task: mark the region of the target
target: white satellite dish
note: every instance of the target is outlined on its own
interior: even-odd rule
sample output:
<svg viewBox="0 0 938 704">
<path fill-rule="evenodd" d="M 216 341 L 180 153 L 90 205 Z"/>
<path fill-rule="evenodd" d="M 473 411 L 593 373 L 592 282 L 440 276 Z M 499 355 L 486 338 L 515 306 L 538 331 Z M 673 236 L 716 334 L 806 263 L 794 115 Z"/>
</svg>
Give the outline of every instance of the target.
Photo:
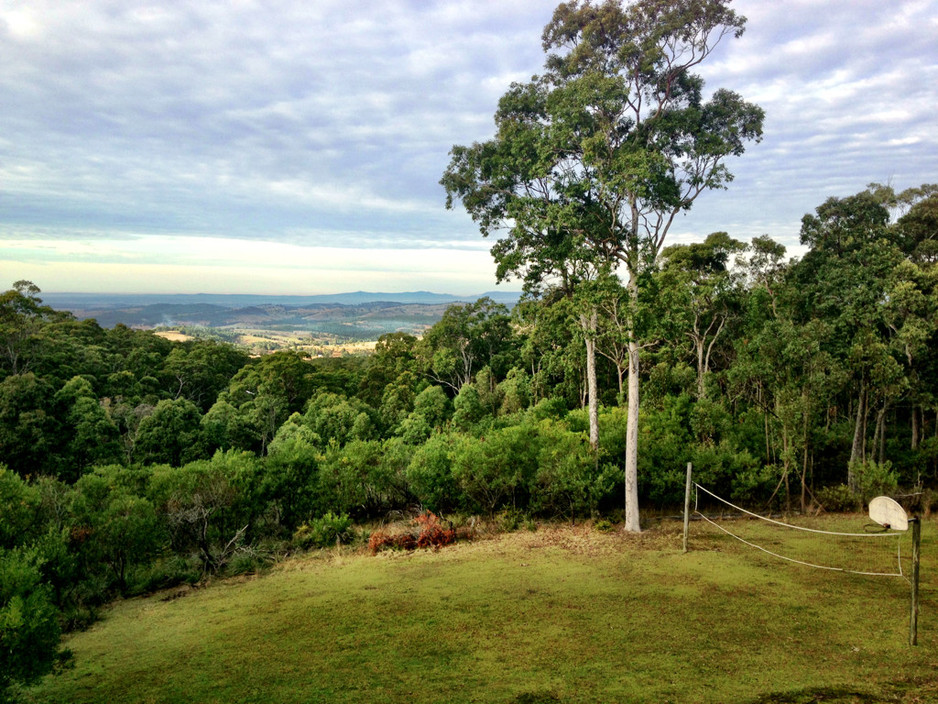
<svg viewBox="0 0 938 704">
<path fill-rule="evenodd" d="M 884 496 L 880 496 L 871 500 L 869 506 L 869 516 L 872 520 L 888 529 L 900 531 L 904 531 L 908 529 L 908 517 L 905 511 L 899 503 L 889 497 Z"/>
</svg>

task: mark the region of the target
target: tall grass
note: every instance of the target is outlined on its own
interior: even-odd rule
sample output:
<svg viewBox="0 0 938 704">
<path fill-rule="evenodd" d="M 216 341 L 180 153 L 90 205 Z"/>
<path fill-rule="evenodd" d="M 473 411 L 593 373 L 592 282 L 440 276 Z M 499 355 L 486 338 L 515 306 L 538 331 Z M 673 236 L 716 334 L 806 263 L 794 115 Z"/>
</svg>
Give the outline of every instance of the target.
<svg viewBox="0 0 938 704">
<path fill-rule="evenodd" d="M 879 579 L 813 570 L 776 561 L 695 524 L 689 554 L 681 554 L 680 525 L 666 522 L 638 536 L 595 532 L 586 527 L 550 527 L 432 551 L 368 555 L 334 551 L 289 561 L 264 576 L 221 582 L 178 598 L 162 595 L 116 603 L 102 622 L 67 639 L 76 665 L 27 692 L 31 702 L 518 702 L 909 702 L 938 700 L 933 522 L 924 531 L 919 647 L 908 647 L 908 583 L 901 579 Z"/>
</svg>

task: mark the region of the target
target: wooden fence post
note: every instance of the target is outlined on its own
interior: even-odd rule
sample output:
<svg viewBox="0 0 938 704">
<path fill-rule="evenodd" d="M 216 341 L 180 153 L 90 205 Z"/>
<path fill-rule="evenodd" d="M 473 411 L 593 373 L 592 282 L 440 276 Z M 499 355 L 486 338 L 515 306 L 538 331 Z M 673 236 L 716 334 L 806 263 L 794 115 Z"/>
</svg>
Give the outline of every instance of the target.
<svg viewBox="0 0 938 704">
<path fill-rule="evenodd" d="M 683 542 L 683 554 L 688 552 L 689 513 L 691 487 L 692 483 L 692 462 L 687 462 L 685 494 L 684 511 Z"/>
<path fill-rule="evenodd" d="M 921 537 L 921 518 L 917 516 L 910 519 L 912 530 L 912 564 L 911 587 L 910 628 L 909 642 L 910 646 L 917 646 L 917 626 L 919 606 L 919 601 L 918 597 L 919 587 L 920 545 Z"/>
</svg>

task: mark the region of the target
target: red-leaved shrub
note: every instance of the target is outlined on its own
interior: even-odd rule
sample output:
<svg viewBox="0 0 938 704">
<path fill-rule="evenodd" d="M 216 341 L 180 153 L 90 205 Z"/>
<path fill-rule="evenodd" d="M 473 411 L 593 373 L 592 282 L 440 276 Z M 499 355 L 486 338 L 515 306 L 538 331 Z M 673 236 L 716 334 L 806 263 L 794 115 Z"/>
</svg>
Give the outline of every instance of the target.
<svg viewBox="0 0 938 704">
<path fill-rule="evenodd" d="M 439 518 L 433 513 L 428 511 L 416 518 L 415 521 L 420 527 L 420 532 L 417 538 L 417 547 L 440 547 L 451 544 L 455 539 L 455 531 L 452 529 L 444 529 L 440 523 Z"/>
<path fill-rule="evenodd" d="M 373 555 L 382 550 L 392 548 L 407 550 L 413 550 L 419 547 L 424 548 L 433 547 L 437 548 L 454 543 L 456 536 L 455 530 L 445 528 L 441 525 L 439 517 L 428 511 L 416 517 L 413 522 L 420 529 L 416 531 L 410 530 L 394 534 L 382 530 L 378 530 L 372 533 L 369 539 L 369 549 Z"/>
</svg>

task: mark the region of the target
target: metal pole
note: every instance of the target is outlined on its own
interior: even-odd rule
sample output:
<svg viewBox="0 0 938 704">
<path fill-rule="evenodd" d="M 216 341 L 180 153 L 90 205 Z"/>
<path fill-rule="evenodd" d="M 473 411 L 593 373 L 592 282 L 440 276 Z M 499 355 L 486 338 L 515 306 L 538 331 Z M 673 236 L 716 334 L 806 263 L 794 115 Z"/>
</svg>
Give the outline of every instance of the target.
<svg viewBox="0 0 938 704">
<path fill-rule="evenodd" d="M 685 494 L 684 511 L 683 540 L 683 554 L 688 552 L 689 513 L 691 487 L 692 483 L 692 462 L 687 462 Z"/>
<path fill-rule="evenodd" d="M 911 587 L 910 629 L 909 642 L 910 646 L 917 646 L 917 625 L 919 606 L 919 601 L 918 597 L 919 587 L 920 545 L 921 535 L 921 521 L 919 517 L 914 517 L 909 521 L 912 525 L 912 564 Z"/>
</svg>

